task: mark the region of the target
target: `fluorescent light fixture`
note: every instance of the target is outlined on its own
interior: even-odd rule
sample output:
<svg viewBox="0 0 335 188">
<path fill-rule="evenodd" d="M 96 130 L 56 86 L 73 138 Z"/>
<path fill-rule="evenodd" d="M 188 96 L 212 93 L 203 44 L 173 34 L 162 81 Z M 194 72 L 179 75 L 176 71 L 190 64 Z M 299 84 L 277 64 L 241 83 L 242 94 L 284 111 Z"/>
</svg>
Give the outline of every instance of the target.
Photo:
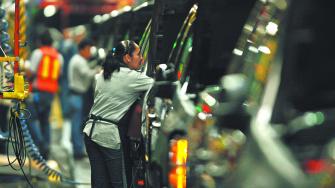
<svg viewBox="0 0 335 188">
<path fill-rule="evenodd" d="M 119 13 L 119 11 L 118 10 L 114 10 L 110 13 L 112 17 L 116 17 Z"/>
<path fill-rule="evenodd" d="M 55 15 L 56 11 L 56 7 L 53 5 L 49 5 L 45 7 L 43 12 L 45 17 L 53 17 L 51 16 Z"/>
<path fill-rule="evenodd" d="M 126 6 L 122 8 L 123 10 L 123 11 L 127 12 L 131 10 L 131 6 Z"/>
<path fill-rule="evenodd" d="M 93 19 L 94 23 L 100 23 L 102 20 L 102 16 L 100 15 L 96 15 L 96 17 L 95 15 Z"/>
<path fill-rule="evenodd" d="M 109 14 L 105 14 L 102 16 L 102 20 L 103 22 L 109 19 L 110 17 L 110 15 Z"/>
</svg>

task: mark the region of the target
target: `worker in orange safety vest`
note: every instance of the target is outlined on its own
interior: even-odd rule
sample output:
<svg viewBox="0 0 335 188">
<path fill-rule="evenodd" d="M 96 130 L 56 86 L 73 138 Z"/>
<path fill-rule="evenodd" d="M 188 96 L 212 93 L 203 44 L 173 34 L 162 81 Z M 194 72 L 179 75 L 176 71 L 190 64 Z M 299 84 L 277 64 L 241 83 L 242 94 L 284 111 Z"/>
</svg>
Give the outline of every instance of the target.
<svg viewBox="0 0 335 188">
<path fill-rule="evenodd" d="M 52 46 L 53 41 L 49 32 L 45 30 L 39 37 L 40 43 L 40 47 L 36 49 L 32 52 L 30 60 L 29 75 L 31 75 L 32 85 L 32 94 L 27 103 L 28 110 L 31 112 L 31 118 L 28 120 L 30 132 L 35 143 L 38 147 L 42 156 L 46 159 L 48 158 L 50 141 L 50 136 L 51 132 L 50 127 L 49 117 L 51 109 L 51 105 L 55 94 L 59 88 L 58 84 L 59 78 L 61 74 L 63 59 L 62 55 Z"/>
</svg>

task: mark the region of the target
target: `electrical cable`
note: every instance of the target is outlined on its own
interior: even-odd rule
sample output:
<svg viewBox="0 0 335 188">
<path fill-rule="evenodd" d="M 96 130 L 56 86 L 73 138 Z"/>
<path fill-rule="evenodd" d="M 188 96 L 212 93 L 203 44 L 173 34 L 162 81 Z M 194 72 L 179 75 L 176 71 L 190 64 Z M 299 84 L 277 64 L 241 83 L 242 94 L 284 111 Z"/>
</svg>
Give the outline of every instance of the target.
<svg viewBox="0 0 335 188">
<path fill-rule="evenodd" d="M 52 178 L 58 182 L 62 182 L 67 184 L 78 185 L 90 185 L 90 183 L 77 182 L 66 177 L 56 170 L 50 167 L 40 153 L 38 147 L 35 145 L 28 128 L 27 120 L 29 119 L 31 115 L 29 111 L 25 109 L 21 109 L 19 103 L 10 109 L 9 131 L 9 135 L 7 139 L 7 158 L 9 165 L 14 170 L 18 171 L 20 170 L 31 188 L 33 187 L 27 175 L 23 169 L 27 156 L 28 156 L 30 166 L 32 161 L 36 162 L 37 166 L 41 169 L 43 173 Z M 9 156 L 9 146 L 11 146 L 15 155 L 15 159 L 11 160 Z M 18 162 L 19 168 L 15 167 L 13 163 Z M 31 165 L 29 169 L 29 173 L 31 176 Z"/>
<path fill-rule="evenodd" d="M 24 165 L 26 160 L 27 154 L 25 149 L 26 145 L 25 141 L 23 137 L 23 132 L 22 128 L 20 124 L 20 119 L 19 114 L 21 113 L 15 109 L 20 109 L 20 106 L 18 102 L 15 107 L 10 109 L 9 130 L 9 134 L 7 144 L 7 159 L 11 168 L 16 171 L 21 171 L 29 186 L 29 187 L 33 188 L 33 187 L 25 172 L 23 168 Z M 14 161 L 10 159 L 9 150 L 10 146 L 12 147 L 15 157 Z M 19 166 L 18 168 L 15 167 L 13 163 L 17 162 Z M 11 142 L 10 139 L 14 139 L 14 142 Z"/>
</svg>

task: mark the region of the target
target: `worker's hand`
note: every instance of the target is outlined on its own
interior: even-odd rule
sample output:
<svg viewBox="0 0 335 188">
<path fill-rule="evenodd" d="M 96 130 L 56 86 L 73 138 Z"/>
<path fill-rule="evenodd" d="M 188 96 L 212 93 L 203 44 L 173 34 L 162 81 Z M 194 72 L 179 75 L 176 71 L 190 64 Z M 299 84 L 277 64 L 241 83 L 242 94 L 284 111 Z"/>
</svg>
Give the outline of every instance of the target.
<svg viewBox="0 0 335 188">
<path fill-rule="evenodd" d="M 100 73 L 102 71 L 102 67 L 100 66 L 96 66 L 95 69 L 96 73 Z"/>
</svg>

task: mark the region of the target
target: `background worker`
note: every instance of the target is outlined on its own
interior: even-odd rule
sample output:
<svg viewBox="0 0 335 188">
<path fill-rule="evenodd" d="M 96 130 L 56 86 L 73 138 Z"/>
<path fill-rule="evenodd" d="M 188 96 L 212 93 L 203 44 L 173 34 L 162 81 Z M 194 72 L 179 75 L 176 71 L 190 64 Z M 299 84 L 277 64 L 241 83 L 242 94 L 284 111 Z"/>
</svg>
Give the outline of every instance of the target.
<svg viewBox="0 0 335 188">
<path fill-rule="evenodd" d="M 92 83 L 93 78 L 96 73 L 100 72 L 101 68 L 97 67 L 93 69 L 90 68 L 88 62 L 91 56 L 91 48 L 93 44 L 92 40 L 87 39 L 83 39 L 78 46 L 78 53 L 74 55 L 71 59 L 69 63 L 68 71 L 69 89 L 69 110 L 71 122 L 71 138 L 73 149 L 73 154 L 75 159 L 81 159 L 86 156 L 84 149 L 83 139 L 81 126 L 83 122 L 83 96 L 87 91 Z"/>
<path fill-rule="evenodd" d="M 41 153 L 44 158 L 48 159 L 50 147 L 51 134 L 49 118 L 51 109 L 51 105 L 54 98 L 56 92 L 58 91 L 59 85 L 58 83 L 62 68 L 63 62 L 63 58 L 61 54 L 52 46 L 53 41 L 49 32 L 45 30 L 39 37 L 40 47 L 33 51 L 30 60 L 31 64 L 28 71 L 32 82 L 32 92 L 30 100 L 28 102 L 28 108 L 31 113 L 31 117 L 28 128 L 29 128 L 33 138 Z"/>
<path fill-rule="evenodd" d="M 60 40 L 58 45 L 57 47 L 58 51 L 62 54 L 64 59 L 64 63 L 62 71 L 63 73 L 60 79 L 61 88 L 60 95 L 60 99 L 62 110 L 62 115 L 65 122 L 69 119 L 69 112 L 68 108 L 69 104 L 68 100 L 69 96 L 69 90 L 68 71 L 68 67 L 70 59 L 76 54 L 78 53 L 77 45 L 74 40 L 72 35 L 71 32 L 70 28 L 66 28 L 62 30 L 63 37 L 64 38 Z"/>
</svg>

